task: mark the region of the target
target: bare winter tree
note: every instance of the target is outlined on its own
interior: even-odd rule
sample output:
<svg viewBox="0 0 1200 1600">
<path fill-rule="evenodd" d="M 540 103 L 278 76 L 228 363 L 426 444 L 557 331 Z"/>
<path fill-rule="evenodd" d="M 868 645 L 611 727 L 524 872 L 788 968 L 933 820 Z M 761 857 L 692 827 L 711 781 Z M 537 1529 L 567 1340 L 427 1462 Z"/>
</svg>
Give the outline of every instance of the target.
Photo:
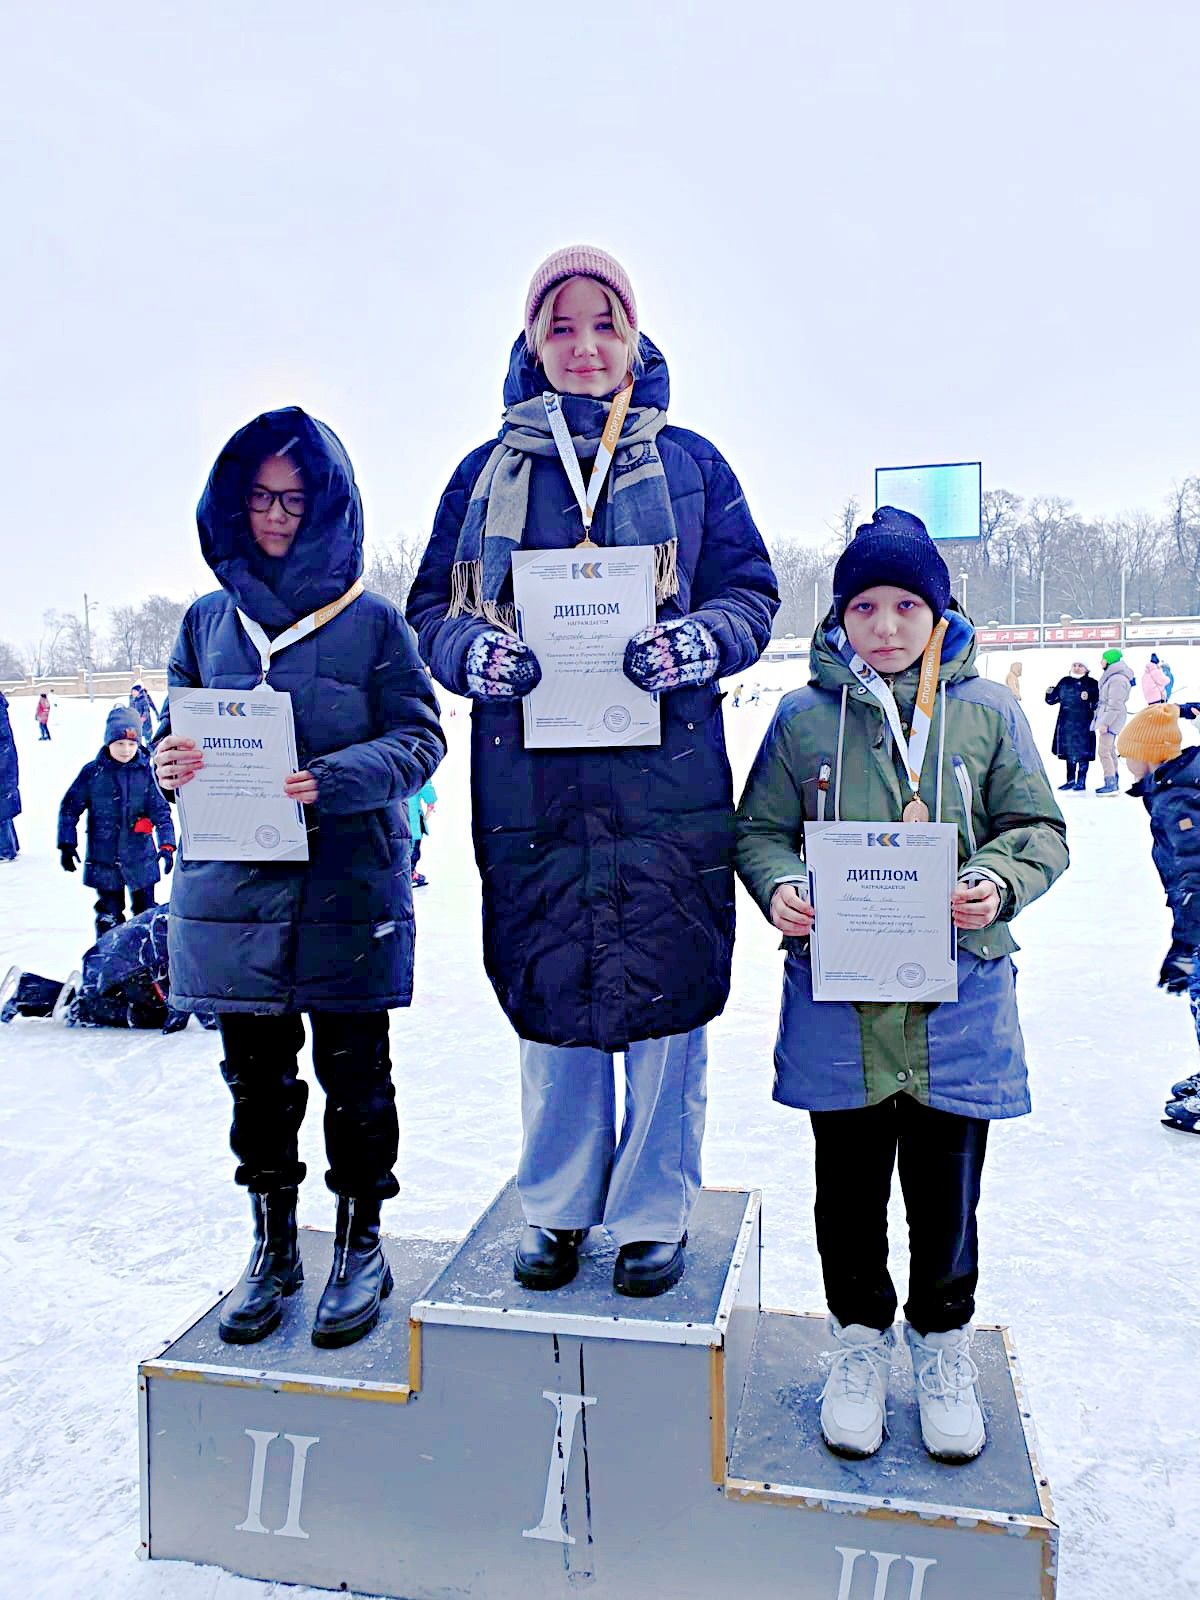
<svg viewBox="0 0 1200 1600">
<path fill-rule="evenodd" d="M 130 664 L 158 668 L 166 666 L 183 617 L 191 600 L 176 601 L 162 595 L 151 595 L 138 610 L 141 661 Z"/>
<path fill-rule="evenodd" d="M 21 679 L 25 676 L 25 664 L 22 656 L 17 649 L 4 640 L 0 640 L 0 681 L 13 681 Z"/>
<path fill-rule="evenodd" d="M 364 573 L 365 587 L 392 601 L 403 613 L 409 592 L 425 548 L 425 541 L 412 536 L 399 536 L 390 543 L 375 549 Z"/>
<path fill-rule="evenodd" d="M 1015 543 L 1020 528 L 1023 502 L 1019 496 L 1005 489 L 985 490 L 982 496 L 981 529 L 978 551 L 980 564 L 985 568 L 997 560 L 1006 570 L 1013 560 Z"/>
<path fill-rule="evenodd" d="M 131 670 L 141 662 L 142 621 L 139 607 L 128 604 L 111 608 L 109 615 L 110 624 L 109 649 L 115 665 L 126 670 Z"/>
<path fill-rule="evenodd" d="M 1193 475 L 1174 485 L 1167 502 L 1169 531 L 1177 556 L 1188 579 L 1188 592 L 1185 606 L 1189 613 L 1200 608 L 1200 476 Z"/>
<path fill-rule="evenodd" d="M 837 540 L 838 552 L 850 543 L 861 520 L 861 507 L 856 497 L 851 496 L 845 502 L 834 520 L 827 524 Z"/>
<path fill-rule="evenodd" d="M 785 538 L 771 541 L 770 554 L 782 602 L 773 627 L 774 636 L 810 635 L 814 621 L 814 590 L 819 589 L 818 607 L 823 614 L 829 603 L 832 570 L 838 552 L 820 548 L 796 539 Z"/>
</svg>

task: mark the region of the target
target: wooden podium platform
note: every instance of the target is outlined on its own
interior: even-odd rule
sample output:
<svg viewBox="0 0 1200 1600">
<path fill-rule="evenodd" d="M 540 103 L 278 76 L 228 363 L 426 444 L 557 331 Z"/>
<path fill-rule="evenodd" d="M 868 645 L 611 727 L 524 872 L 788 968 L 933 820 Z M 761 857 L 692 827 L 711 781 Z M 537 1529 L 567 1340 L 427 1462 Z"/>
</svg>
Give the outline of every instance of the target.
<svg viewBox="0 0 1200 1600">
<path fill-rule="evenodd" d="M 415 1600 L 548 1600 L 585 1591 L 598 1600 L 707 1600 L 737 1592 L 778 1600 L 1053 1600 L 1058 1534 L 1006 1330 L 980 1329 L 975 1346 L 990 1443 L 978 1461 L 954 1468 L 930 1461 L 920 1443 L 908 1356 L 897 1352 L 884 1448 L 868 1462 L 840 1461 L 820 1442 L 816 1402 L 830 1359 L 823 1318 L 762 1310 L 759 1298 L 760 1208 L 757 1192 L 703 1190 L 692 1219 L 686 1276 L 667 1296 L 641 1301 L 615 1295 L 610 1284 L 614 1252 L 599 1229 L 586 1243 L 577 1280 L 551 1295 L 525 1291 L 512 1280 L 511 1260 L 522 1218 L 510 1183 L 462 1242 L 387 1239 L 396 1285 L 375 1332 L 358 1344 L 332 1352 L 312 1347 L 308 1329 L 330 1260 L 331 1236 L 304 1231 L 305 1288 L 288 1302 L 282 1327 L 261 1344 L 236 1348 L 218 1341 L 218 1300 L 140 1369 L 143 1555 L 215 1564 L 246 1576 Z"/>
</svg>

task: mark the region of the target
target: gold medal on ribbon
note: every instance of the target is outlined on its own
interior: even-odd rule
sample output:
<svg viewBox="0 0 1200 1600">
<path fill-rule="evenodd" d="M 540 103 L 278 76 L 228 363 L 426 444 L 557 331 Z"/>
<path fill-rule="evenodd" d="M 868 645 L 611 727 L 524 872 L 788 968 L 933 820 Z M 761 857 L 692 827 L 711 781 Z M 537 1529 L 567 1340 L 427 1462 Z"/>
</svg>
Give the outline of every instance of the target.
<svg viewBox="0 0 1200 1600">
<path fill-rule="evenodd" d="M 930 812 L 923 800 L 919 796 L 915 796 L 904 808 L 901 820 L 905 823 L 927 823 L 930 819 Z"/>
</svg>

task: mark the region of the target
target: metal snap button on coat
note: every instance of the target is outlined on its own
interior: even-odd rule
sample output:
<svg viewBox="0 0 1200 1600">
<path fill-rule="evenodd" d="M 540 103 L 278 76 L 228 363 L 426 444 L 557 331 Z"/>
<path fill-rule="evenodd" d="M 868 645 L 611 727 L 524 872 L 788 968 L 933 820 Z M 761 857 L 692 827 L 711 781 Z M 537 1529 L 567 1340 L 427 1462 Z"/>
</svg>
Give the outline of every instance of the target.
<svg viewBox="0 0 1200 1600">
<path fill-rule="evenodd" d="M 897 1082 L 904 1083 L 908 1081 L 910 1074 L 906 1071 L 902 1070 L 897 1073 Z"/>
</svg>

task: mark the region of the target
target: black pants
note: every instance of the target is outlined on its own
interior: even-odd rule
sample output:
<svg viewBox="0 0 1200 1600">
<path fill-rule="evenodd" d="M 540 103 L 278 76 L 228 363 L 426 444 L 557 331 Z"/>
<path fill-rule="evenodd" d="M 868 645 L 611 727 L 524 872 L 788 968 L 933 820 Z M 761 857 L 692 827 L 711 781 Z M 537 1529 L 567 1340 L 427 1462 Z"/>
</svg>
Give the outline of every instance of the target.
<svg viewBox="0 0 1200 1600">
<path fill-rule="evenodd" d="M 125 887 L 99 891 L 95 904 L 95 925 L 97 939 L 114 927 L 125 922 Z M 135 916 L 156 904 L 154 886 L 145 889 L 129 889 L 131 914 Z"/>
<path fill-rule="evenodd" d="M 816 1145 L 816 1231 L 828 1306 L 843 1326 L 854 1323 L 883 1330 L 893 1324 L 898 1298 L 887 1268 L 887 1211 L 893 1168 L 897 1161 L 909 1224 L 910 1276 L 906 1316 L 918 1333 L 945 1332 L 971 1321 L 978 1275 L 977 1210 L 989 1122 L 931 1108 L 903 1093 L 876 1106 L 846 1111 L 810 1113 Z"/>
<path fill-rule="evenodd" d="M 1077 762 L 1066 761 L 1067 782 L 1074 782 L 1085 783 L 1090 761 Z"/>
<path fill-rule="evenodd" d="M 388 1013 L 383 1011 L 363 1013 L 311 1012 L 313 1070 L 326 1096 L 324 1131 L 329 1168 L 325 1181 L 334 1193 L 354 1198 L 390 1198 L 400 1191 L 392 1170 L 397 1159 L 399 1134 L 388 1044 Z M 298 1135 L 308 1099 L 308 1085 L 298 1076 L 297 1057 L 305 1039 L 303 1023 L 299 1014 L 275 1016 L 232 1013 L 218 1016 L 225 1054 L 220 1070 L 234 1098 L 230 1143 L 239 1163 L 234 1179 L 255 1193 L 301 1183 L 307 1169 L 298 1156 Z"/>
<path fill-rule="evenodd" d="M 166 1005 L 152 994 L 134 998 L 122 991 L 104 994 L 86 993 L 78 994 L 72 1008 L 71 1021 L 81 1027 L 161 1028 L 170 1013 Z M 12 1016 L 42 1018 L 51 1016 L 64 986 L 61 982 L 27 972 L 21 974 L 17 989 L 5 1009 L 11 1016 L 0 1016 L 0 1020 L 10 1020 Z"/>
</svg>

